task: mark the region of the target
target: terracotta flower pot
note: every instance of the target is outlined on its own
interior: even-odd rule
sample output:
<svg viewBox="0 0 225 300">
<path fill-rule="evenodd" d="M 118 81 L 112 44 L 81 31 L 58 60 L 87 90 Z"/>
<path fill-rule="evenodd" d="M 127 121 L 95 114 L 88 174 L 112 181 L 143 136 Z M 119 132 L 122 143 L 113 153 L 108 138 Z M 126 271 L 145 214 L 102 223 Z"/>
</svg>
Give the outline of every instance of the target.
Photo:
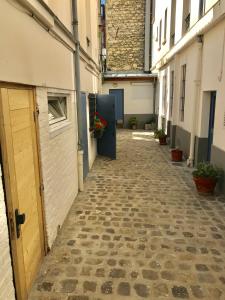
<svg viewBox="0 0 225 300">
<path fill-rule="evenodd" d="M 198 177 L 194 177 L 193 179 L 195 183 L 197 190 L 199 193 L 212 194 L 214 191 L 217 181 L 216 179 L 212 178 Z"/>
<path fill-rule="evenodd" d="M 166 136 L 162 137 L 159 137 L 159 144 L 162 145 L 167 145 L 166 138 Z"/>
<path fill-rule="evenodd" d="M 182 150 L 176 149 L 172 150 L 171 153 L 172 161 L 178 162 L 182 161 L 183 154 Z"/>
</svg>

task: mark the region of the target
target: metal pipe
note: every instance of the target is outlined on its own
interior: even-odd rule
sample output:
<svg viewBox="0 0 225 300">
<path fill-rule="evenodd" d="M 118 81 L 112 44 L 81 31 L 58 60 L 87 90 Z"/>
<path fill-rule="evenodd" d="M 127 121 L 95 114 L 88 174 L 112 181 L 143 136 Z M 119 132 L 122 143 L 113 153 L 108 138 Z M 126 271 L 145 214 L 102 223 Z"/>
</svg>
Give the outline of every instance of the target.
<svg viewBox="0 0 225 300">
<path fill-rule="evenodd" d="M 81 102 L 80 77 L 80 44 L 79 40 L 78 21 L 77 4 L 77 0 L 72 0 L 72 15 L 73 21 L 72 19 L 73 33 L 74 40 L 76 47 L 76 51 L 75 49 L 73 57 L 74 65 L 74 71 L 75 69 L 74 76 L 74 84 L 76 91 L 76 96 L 77 114 L 78 134 L 78 142 L 82 149 L 82 119 Z"/>
<path fill-rule="evenodd" d="M 144 66 L 144 71 L 146 72 L 150 72 L 150 24 L 150 18 L 151 2 L 150 0 L 146 0 L 145 11 L 145 49 Z"/>
</svg>

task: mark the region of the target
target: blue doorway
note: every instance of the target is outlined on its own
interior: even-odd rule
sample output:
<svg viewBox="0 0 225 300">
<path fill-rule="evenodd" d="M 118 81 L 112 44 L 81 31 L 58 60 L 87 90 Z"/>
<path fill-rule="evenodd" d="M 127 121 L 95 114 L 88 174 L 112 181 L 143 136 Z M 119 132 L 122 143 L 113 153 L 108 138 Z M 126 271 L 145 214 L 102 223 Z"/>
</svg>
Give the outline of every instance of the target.
<svg viewBox="0 0 225 300">
<path fill-rule="evenodd" d="M 216 97 L 216 93 L 214 90 L 210 95 L 210 104 L 209 121 L 208 138 L 208 146 L 207 157 L 207 161 L 210 161 L 211 159 L 211 150 L 213 142 L 214 127 L 215 115 Z"/>
<path fill-rule="evenodd" d="M 123 125 L 124 121 L 124 89 L 110 89 L 109 92 L 109 94 L 111 94 L 115 96 L 115 107 L 116 121 L 118 125 Z"/>
<path fill-rule="evenodd" d="M 89 165 L 88 146 L 88 137 L 87 122 L 87 118 L 86 99 L 86 95 L 85 93 L 81 93 L 81 98 L 80 96 L 81 105 L 80 105 L 82 112 L 81 110 L 82 118 L 82 136 L 80 137 L 80 141 L 83 152 L 84 152 L 83 157 L 83 176 L 85 179 L 89 171 Z"/>
</svg>

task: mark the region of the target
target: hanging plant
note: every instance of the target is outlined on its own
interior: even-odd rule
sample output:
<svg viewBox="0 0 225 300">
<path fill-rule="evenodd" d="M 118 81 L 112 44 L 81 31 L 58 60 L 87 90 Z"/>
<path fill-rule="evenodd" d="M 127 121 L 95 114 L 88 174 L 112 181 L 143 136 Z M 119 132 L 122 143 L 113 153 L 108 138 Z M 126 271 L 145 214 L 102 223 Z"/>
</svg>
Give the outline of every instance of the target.
<svg viewBox="0 0 225 300">
<path fill-rule="evenodd" d="M 94 122 L 94 137 L 99 139 L 102 138 L 103 135 L 106 127 L 107 126 L 107 122 L 104 118 L 100 116 L 98 112 L 95 113 Z"/>
</svg>

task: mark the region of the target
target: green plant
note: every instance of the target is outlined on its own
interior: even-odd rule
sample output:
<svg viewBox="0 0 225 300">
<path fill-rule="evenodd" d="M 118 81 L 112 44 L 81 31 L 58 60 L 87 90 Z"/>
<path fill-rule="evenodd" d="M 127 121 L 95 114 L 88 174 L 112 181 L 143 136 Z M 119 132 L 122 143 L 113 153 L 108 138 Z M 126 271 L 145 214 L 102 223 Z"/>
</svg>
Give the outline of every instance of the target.
<svg viewBox="0 0 225 300">
<path fill-rule="evenodd" d="M 158 138 L 162 138 L 166 137 L 166 133 L 165 133 L 164 129 L 159 129 L 161 130 L 156 130 L 154 133 L 154 137 L 160 139 Z"/>
<path fill-rule="evenodd" d="M 207 162 L 202 162 L 197 165 L 197 169 L 192 172 L 192 173 L 194 177 L 198 177 L 211 178 L 216 180 L 216 181 L 223 176 L 223 171 L 222 169 L 215 166 Z"/>
<path fill-rule="evenodd" d="M 137 125 L 137 121 L 138 122 L 136 117 L 130 117 L 128 121 L 130 127 L 135 126 L 133 125 Z"/>
</svg>

